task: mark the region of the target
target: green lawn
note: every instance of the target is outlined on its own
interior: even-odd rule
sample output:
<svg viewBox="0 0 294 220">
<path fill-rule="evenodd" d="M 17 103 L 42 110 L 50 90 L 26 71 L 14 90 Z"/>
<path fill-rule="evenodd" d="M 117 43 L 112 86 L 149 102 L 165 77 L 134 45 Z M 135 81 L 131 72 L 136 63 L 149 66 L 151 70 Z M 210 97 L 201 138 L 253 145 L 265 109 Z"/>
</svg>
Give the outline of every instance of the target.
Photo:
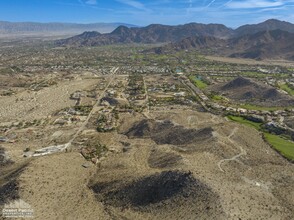
<svg viewBox="0 0 294 220">
<path fill-rule="evenodd" d="M 224 97 L 220 95 L 214 95 L 213 94 L 212 99 L 216 101 L 220 101 L 224 99 Z"/>
<path fill-rule="evenodd" d="M 281 154 L 287 158 L 294 161 L 294 142 L 287 140 L 284 139 L 279 136 L 267 133 L 264 133 L 264 136 L 267 141 Z"/>
<path fill-rule="evenodd" d="M 200 79 L 197 78 L 193 76 L 190 76 L 189 78 L 195 85 L 197 87 L 200 89 L 205 89 L 208 85 Z"/>
<path fill-rule="evenodd" d="M 290 160 L 293 160 L 294 162 L 294 142 L 285 139 L 277 135 L 271 134 L 267 132 L 264 131 L 263 132 L 261 127 L 262 123 L 251 122 L 251 121 L 245 119 L 245 118 L 237 116 L 233 116 L 229 115 L 231 116 L 227 116 L 230 120 L 252 127 L 260 131 L 262 131 L 267 142 L 272 145 L 274 149 L 275 149 L 282 155 Z"/>
<path fill-rule="evenodd" d="M 238 122 L 242 124 L 244 124 L 254 128 L 258 130 L 262 129 L 261 128 L 262 123 L 253 122 L 245 119 L 245 118 L 237 116 L 233 116 L 231 115 L 226 117 L 233 121 Z"/>
<path fill-rule="evenodd" d="M 197 78 L 194 82 L 197 87 L 201 89 L 205 89 L 208 85 L 202 81 L 198 79 Z"/>
<path fill-rule="evenodd" d="M 278 86 L 280 87 L 280 88 L 285 91 L 290 95 L 294 96 L 294 90 L 291 88 L 286 84 L 282 84 Z"/>
<path fill-rule="evenodd" d="M 242 104 L 241 103 L 240 108 L 243 108 L 249 110 L 254 110 L 267 111 L 271 111 L 282 110 L 286 108 L 284 107 L 268 107 L 253 105 L 254 104 L 245 103 L 247 104 Z"/>
<path fill-rule="evenodd" d="M 229 99 L 221 95 L 212 95 L 211 98 L 212 100 L 217 101 L 224 101 L 228 102 L 229 100 Z"/>
</svg>

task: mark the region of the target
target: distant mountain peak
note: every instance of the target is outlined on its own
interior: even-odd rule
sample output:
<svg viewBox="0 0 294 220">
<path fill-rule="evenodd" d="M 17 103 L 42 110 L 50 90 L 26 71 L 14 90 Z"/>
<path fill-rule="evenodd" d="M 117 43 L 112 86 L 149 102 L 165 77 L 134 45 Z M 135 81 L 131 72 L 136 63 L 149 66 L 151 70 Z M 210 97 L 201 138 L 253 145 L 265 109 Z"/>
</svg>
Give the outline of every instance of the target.
<svg viewBox="0 0 294 220">
<path fill-rule="evenodd" d="M 81 37 L 90 38 L 96 37 L 101 35 L 102 34 L 96 31 L 87 31 L 83 33 L 79 36 Z"/>
<path fill-rule="evenodd" d="M 247 86 L 251 85 L 255 85 L 251 80 L 240 76 L 241 77 L 238 77 L 229 82 L 222 87 L 223 90 L 229 90 L 238 88 Z"/>
<path fill-rule="evenodd" d="M 253 34 L 262 31 L 267 31 L 278 30 L 286 31 L 292 33 L 294 33 L 294 24 L 288 22 L 282 21 L 275 19 L 270 19 L 258 24 L 243 25 L 235 30 L 235 34 L 236 36 L 240 36 L 248 34 Z"/>
<path fill-rule="evenodd" d="M 288 23 L 290 22 L 283 21 L 276 19 L 269 19 L 267 20 L 261 23 Z"/>
<path fill-rule="evenodd" d="M 120 26 L 116 28 L 112 33 L 111 31 L 111 34 L 115 34 L 116 35 L 128 33 L 130 32 L 130 29 L 127 27 L 123 25 L 120 25 Z"/>
</svg>

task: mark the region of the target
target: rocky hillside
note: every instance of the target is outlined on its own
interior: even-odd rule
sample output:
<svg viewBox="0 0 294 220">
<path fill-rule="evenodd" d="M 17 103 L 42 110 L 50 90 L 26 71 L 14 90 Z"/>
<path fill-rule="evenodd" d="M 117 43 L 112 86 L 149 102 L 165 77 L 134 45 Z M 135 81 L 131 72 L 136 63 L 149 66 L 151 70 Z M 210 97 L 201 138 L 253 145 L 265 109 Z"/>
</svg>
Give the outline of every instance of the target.
<svg viewBox="0 0 294 220">
<path fill-rule="evenodd" d="M 256 59 L 269 59 L 273 58 L 278 59 L 283 59 L 294 60 L 294 33 L 290 33 L 285 31 L 279 30 L 274 30 L 272 31 L 262 31 L 252 35 L 247 35 L 234 39 L 230 40 L 229 45 L 230 43 L 231 50 L 234 51 L 230 56 L 233 57 L 238 57 Z"/>
<path fill-rule="evenodd" d="M 174 43 L 170 43 L 162 47 L 152 49 L 146 52 L 154 52 L 159 54 L 166 53 L 170 53 L 174 51 L 185 50 L 198 50 L 207 51 L 208 49 L 215 54 L 228 56 L 238 58 L 263 59 L 279 59 L 294 60 L 294 33 L 290 33 L 285 31 L 279 30 L 274 30 L 272 31 L 262 31 L 252 35 L 248 34 L 237 38 L 233 38 L 225 40 L 212 37 L 190 37 Z"/>
<path fill-rule="evenodd" d="M 244 25 L 238 28 L 234 31 L 234 34 L 238 37 L 249 34 L 254 34 L 262 31 L 266 31 L 277 30 L 277 29 L 285 31 L 292 33 L 294 33 L 294 24 L 287 22 L 274 19 L 270 19 L 258 24 L 246 25 Z"/>
<path fill-rule="evenodd" d="M 259 105 L 264 106 L 290 106 L 294 105 L 294 99 L 287 95 L 279 92 L 276 88 L 257 82 L 253 81 L 253 80 L 241 77 L 239 77 L 229 82 L 221 85 L 212 86 L 211 90 L 223 95 L 235 101 L 243 103 L 250 103 Z"/>
<path fill-rule="evenodd" d="M 226 42 L 228 41 L 213 37 L 198 36 L 200 37 L 192 37 L 186 38 L 174 43 L 170 43 L 162 47 L 154 48 L 147 51 L 145 52 L 154 52 L 158 54 L 168 53 L 173 51 L 188 50 L 193 49 L 200 50 L 208 48 L 215 48 L 213 49 L 225 47 L 224 46 L 228 43 Z"/>
<path fill-rule="evenodd" d="M 209 48 L 214 48 L 212 49 L 217 50 L 219 48 L 223 48 L 228 44 L 227 40 L 214 37 L 196 36 L 198 37 L 191 37 L 183 39 L 177 42 L 167 44 L 163 46 L 150 49 L 145 51 L 147 53 L 151 53 L 164 54 L 173 53 L 174 51 L 189 50 L 200 50 L 204 51 Z"/>
</svg>

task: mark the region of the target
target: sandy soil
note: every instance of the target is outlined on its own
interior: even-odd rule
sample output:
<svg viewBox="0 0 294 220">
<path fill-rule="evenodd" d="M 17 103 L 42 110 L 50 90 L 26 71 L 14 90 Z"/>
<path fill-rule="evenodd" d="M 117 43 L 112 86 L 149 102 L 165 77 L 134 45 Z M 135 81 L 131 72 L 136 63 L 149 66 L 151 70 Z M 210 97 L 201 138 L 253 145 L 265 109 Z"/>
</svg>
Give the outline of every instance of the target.
<svg viewBox="0 0 294 220">
<path fill-rule="evenodd" d="M 169 111 L 150 111 L 147 117 L 158 122 L 170 120 L 179 128 L 200 130 L 209 127 L 212 131 L 212 136 L 204 137 L 202 142 L 195 141 L 187 146 L 183 145 L 179 146 L 167 144 L 159 145 L 149 137 L 138 138 L 134 137 L 128 138 L 124 133 L 131 129 L 137 123 L 147 118 L 141 113 L 120 113 L 120 126 L 118 130 L 111 133 L 98 133 L 94 129 L 86 127 L 78 136 L 76 142 L 91 138 L 107 145 L 109 152 L 100 160 L 99 167 L 86 161 L 75 147 L 68 152 L 36 158 L 29 162 L 25 169 L 17 178 L 19 185 L 19 197 L 32 206 L 35 212 L 35 219 L 168 219 L 240 219 L 291 220 L 294 215 L 294 165 L 288 162 L 268 146 L 263 140 L 258 132 L 253 129 L 228 121 L 212 114 L 180 109 Z M 22 118 L 29 119 L 48 116 L 53 112 L 74 104 L 68 98 L 70 92 L 97 84 L 96 80 L 80 80 L 82 81 L 64 82 L 56 87 L 44 89 L 34 95 L 43 107 L 30 113 L 27 105 L 17 108 L 16 97 L 11 100 L 0 99 L 1 104 L 9 102 L 15 108 L 11 108 L 6 105 L 1 105 L 1 112 L 5 114 L 5 121 Z M 3 143 L 4 148 L 13 161 L 19 164 L 27 160 L 20 156 L 25 146 L 30 145 L 32 150 L 48 144 L 66 142 L 83 122 L 62 127 L 50 124 L 41 127 L 25 128 L 7 132 L 9 134 L 16 133 L 19 140 L 15 143 Z M 23 93 L 18 96 L 27 98 L 31 97 L 29 93 Z M 55 98 L 57 99 L 56 105 L 49 102 Z M 144 198 L 144 203 L 137 202 L 138 198 Z M 83 168 L 84 164 L 88 164 L 89 168 Z M 170 180 L 165 180 L 166 174 Z M 173 137 L 169 132 L 169 139 Z M 80 144 L 74 143 L 77 148 Z M 179 180 L 185 180 L 183 184 Z M 171 189 L 155 191 L 161 189 Z"/>
<path fill-rule="evenodd" d="M 75 101 L 69 99 L 70 94 L 78 90 L 86 89 L 98 83 L 100 79 L 85 79 L 83 80 L 79 80 L 62 82 L 54 86 L 48 87 L 36 92 L 32 91 L 25 91 L 21 93 L 15 95 L 11 97 L 1 97 L 0 102 L 0 117 L 1 123 L 6 122 L 12 121 L 27 120 L 32 120 L 42 118 L 64 108 L 69 107 L 74 105 Z"/>
<path fill-rule="evenodd" d="M 34 208 L 34 213 L 35 219 L 109 219 L 105 213 L 102 204 L 100 204 L 96 201 L 92 192 L 87 186 L 88 180 L 96 170 L 93 164 L 88 168 L 83 168 L 82 165 L 86 163 L 83 157 L 77 153 L 66 153 L 47 157 L 39 158 L 31 162 L 29 166 L 21 176 L 20 179 L 21 187 L 20 194 L 22 198 Z"/>
<path fill-rule="evenodd" d="M 294 212 L 294 195 L 291 189 L 294 187 L 294 166 L 286 161 L 268 146 L 255 130 L 233 123 L 207 113 L 200 113 L 192 111 L 175 111 L 166 112 L 151 112 L 150 117 L 160 121 L 169 119 L 178 124 L 190 128 L 201 129 L 208 126 L 213 128 L 214 140 L 205 147 L 198 144 L 194 146 L 194 151 L 185 152 L 175 146 L 169 145 L 158 145 L 149 138 L 141 139 L 134 138 L 128 139 L 125 135 L 113 133 L 100 134 L 90 130 L 86 130 L 80 135 L 85 138 L 95 135 L 103 144 L 107 144 L 111 150 L 102 161 L 99 168 L 88 162 L 76 151 L 37 158 L 30 162 L 18 179 L 20 190 L 20 198 L 30 204 L 35 212 L 35 219 L 177 219 L 181 218 L 214 219 L 282 219 L 291 219 Z M 204 194 L 214 196 L 214 200 L 205 199 L 205 206 L 209 205 L 209 212 L 204 208 L 199 210 L 200 201 L 190 196 L 183 200 L 181 196 L 176 196 L 164 201 L 165 205 L 155 204 L 137 207 L 131 205 L 127 205 L 117 197 L 109 197 L 109 187 L 113 187 L 120 193 L 131 189 L 125 188 L 129 184 L 134 184 L 134 190 L 137 186 L 136 182 L 145 181 L 153 175 L 158 175 L 164 171 L 191 172 L 193 177 L 206 187 L 190 189 L 200 197 Z M 126 130 L 145 117 L 138 113 L 134 114 L 121 114 L 122 130 Z M 90 187 L 95 185 L 106 188 L 104 194 L 94 193 Z M 244 150 L 243 154 L 233 160 L 226 160 L 240 154 L 240 147 Z M 89 168 L 84 168 L 82 164 L 90 164 Z M 221 167 L 217 165 L 223 160 Z M 163 157 L 169 157 L 168 161 Z"/>
</svg>

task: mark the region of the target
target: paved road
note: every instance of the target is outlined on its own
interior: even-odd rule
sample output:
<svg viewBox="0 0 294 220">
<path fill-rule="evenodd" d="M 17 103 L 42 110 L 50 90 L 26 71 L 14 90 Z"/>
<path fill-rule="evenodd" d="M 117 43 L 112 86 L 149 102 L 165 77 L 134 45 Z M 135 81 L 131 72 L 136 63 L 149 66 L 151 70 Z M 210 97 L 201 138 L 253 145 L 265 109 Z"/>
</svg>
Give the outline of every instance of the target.
<svg viewBox="0 0 294 220">
<path fill-rule="evenodd" d="M 204 101 L 202 101 L 202 96 L 205 96 L 202 91 L 193 84 L 187 79 L 186 81 L 184 80 L 181 81 L 183 85 L 185 85 L 188 89 L 189 87 L 190 91 L 194 94 L 192 95 L 199 97 L 201 100 L 199 102 L 203 108 L 207 110 L 208 112 L 209 110 L 206 105 Z"/>
</svg>

